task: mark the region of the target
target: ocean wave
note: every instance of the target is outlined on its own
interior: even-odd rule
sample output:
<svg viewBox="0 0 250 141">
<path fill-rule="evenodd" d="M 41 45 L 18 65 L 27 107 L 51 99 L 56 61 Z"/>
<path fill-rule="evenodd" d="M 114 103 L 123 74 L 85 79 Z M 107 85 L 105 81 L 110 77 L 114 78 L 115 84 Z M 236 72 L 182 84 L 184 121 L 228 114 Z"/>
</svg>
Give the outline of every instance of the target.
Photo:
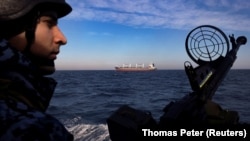
<svg viewBox="0 0 250 141">
<path fill-rule="evenodd" d="M 111 141 L 109 136 L 108 127 L 106 124 L 99 124 L 93 123 L 86 121 L 85 121 L 80 117 L 76 117 L 67 121 L 65 121 L 65 126 L 67 127 L 68 131 L 72 133 L 74 136 L 74 141 Z"/>
</svg>

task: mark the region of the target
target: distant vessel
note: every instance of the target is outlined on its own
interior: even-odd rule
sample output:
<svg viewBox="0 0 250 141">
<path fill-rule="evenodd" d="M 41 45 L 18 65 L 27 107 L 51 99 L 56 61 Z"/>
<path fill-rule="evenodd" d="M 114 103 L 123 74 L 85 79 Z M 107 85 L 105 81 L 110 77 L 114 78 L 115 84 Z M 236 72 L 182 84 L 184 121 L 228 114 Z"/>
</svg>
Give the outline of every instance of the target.
<svg viewBox="0 0 250 141">
<path fill-rule="evenodd" d="M 129 72 L 133 72 L 148 71 L 153 71 L 157 70 L 157 69 L 154 64 L 155 63 L 152 63 L 150 64 L 146 67 L 144 67 L 144 64 L 137 64 L 134 66 L 130 65 L 132 64 L 127 65 L 129 64 L 124 64 L 121 66 L 116 66 L 115 69 L 116 71 Z"/>
</svg>

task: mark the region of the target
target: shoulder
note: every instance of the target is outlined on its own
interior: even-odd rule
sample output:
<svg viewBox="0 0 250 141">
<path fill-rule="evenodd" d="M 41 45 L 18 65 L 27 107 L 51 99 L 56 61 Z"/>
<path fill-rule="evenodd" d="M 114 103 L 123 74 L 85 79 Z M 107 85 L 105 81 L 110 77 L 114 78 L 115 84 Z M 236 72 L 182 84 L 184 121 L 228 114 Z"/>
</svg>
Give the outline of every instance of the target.
<svg viewBox="0 0 250 141">
<path fill-rule="evenodd" d="M 31 140 L 35 140 L 42 141 L 40 140 L 52 141 L 56 140 L 67 141 L 73 141 L 73 135 L 67 131 L 67 130 L 61 122 L 55 118 L 50 115 L 47 114 L 39 111 L 27 110 L 29 111 L 18 111 L 20 112 L 12 111 L 8 111 L 14 115 L 10 116 L 7 120 L 6 118 L 5 121 L 1 121 L 1 124 L 6 123 L 5 125 L 1 125 L 1 127 L 5 128 L 3 133 L 0 134 L 0 140 L 13 140 L 18 141 Z"/>
</svg>

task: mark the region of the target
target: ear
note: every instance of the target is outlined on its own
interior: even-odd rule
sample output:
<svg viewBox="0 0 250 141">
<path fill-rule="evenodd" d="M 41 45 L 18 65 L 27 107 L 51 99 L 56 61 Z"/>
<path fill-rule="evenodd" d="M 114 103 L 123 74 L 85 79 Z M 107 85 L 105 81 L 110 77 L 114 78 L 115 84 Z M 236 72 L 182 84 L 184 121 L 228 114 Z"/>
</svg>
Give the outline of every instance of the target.
<svg viewBox="0 0 250 141">
<path fill-rule="evenodd" d="M 27 41 L 25 36 L 25 32 L 21 32 L 21 33 L 14 36 L 10 38 L 8 39 L 10 40 L 8 40 L 11 46 L 12 47 L 20 51 L 24 51 L 26 46 L 27 46 Z"/>
</svg>

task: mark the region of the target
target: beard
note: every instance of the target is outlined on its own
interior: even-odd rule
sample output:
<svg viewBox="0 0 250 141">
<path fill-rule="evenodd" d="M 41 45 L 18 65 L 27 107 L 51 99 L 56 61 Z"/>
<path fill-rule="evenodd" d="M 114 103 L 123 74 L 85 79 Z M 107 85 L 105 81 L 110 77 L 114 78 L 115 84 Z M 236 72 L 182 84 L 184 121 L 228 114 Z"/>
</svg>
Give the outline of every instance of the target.
<svg viewBox="0 0 250 141">
<path fill-rule="evenodd" d="M 44 62 L 43 60 L 41 64 L 39 64 L 38 68 L 39 66 L 39 72 L 43 75 L 49 75 L 54 73 L 55 71 L 55 69 L 54 60 L 44 60 Z"/>
<path fill-rule="evenodd" d="M 32 63 L 37 66 L 38 70 L 38 74 L 41 75 L 49 75 L 54 73 L 55 71 L 55 65 L 54 60 L 45 59 L 40 57 L 36 57 L 32 56 L 31 59 Z"/>
</svg>

